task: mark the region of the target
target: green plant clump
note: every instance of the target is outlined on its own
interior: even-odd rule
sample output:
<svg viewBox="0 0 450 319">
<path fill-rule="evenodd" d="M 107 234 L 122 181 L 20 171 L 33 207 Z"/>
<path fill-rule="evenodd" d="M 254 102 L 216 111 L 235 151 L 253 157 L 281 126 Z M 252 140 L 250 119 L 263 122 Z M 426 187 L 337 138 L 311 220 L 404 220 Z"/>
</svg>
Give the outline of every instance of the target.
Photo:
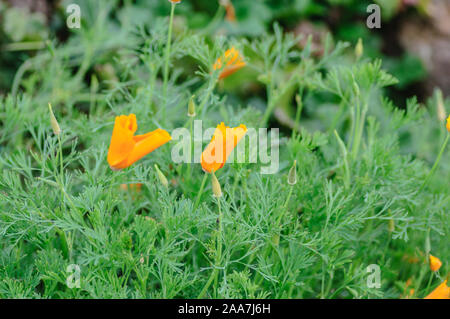
<svg viewBox="0 0 450 319">
<path fill-rule="evenodd" d="M 0 98 L 0 298 L 424 298 L 449 274 L 450 149 L 441 147 L 450 134 L 437 114 L 439 102 L 448 110 L 449 101 L 431 97 L 425 106 L 410 98 L 405 109 L 398 109 L 385 93 L 385 88 L 398 84 L 397 79 L 384 70 L 380 60 L 354 56 L 354 44 L 334 41 L 331 36 L 325 37 L 322 56 L 311 55 L 311 38 L 300 48 L 298 38 L 274 24 L 271 32 L 252 37 L 211 36 L 178 23 L 176 10 L 183 10 L 184 1 L 177 5 L 170 39 L 167 16 L 136 25 L 128 11 L 134 8 L 130 5 L 114 11 L 110 1 L 99 1 L 97 6 L 82 7 L 82 28 L 72 30 L 68 42 L 50 41 L 18 69 L 10 91 Z M 281 114 L 289 120 L 280 128 L 278 144 L 272 144 L 272 153 L 278 147 L 278 170 L 272 174 L 261 174 L 262 162 L 227 163 L 214 174 L 216 196 L 197 159 L 194 163 L 176 163 L 173 159 L 174 139 L 124 170 L 113 171 L 106 160 L 115 116 L 136 113 L 139 135 L 161 127 L 169 132 L 181 127 L 191 128 L 194 120 L 201 120 L 204 128 L 215 127 L 222 122 L 231 127 L 269 128 L 269 145 Z M 213 63 L 233 46 L 241 53 L 247 66 L 221 80 Z M 435 273 L 427 265 L 429 255 L 437 256 L 444 265 Z M 48 102 L 62 131 L 55 135 L 50 121 Z M 379 285 L 373 284 L 369 265 L 379 266 Z M 195 117 L 188 117 L 188 105 L 195 109 Z M 205 138 L 199 146 L 203 150 L 210 140 Z M 441 151 L 440 163 L 431 169 Z"/>
</svg>

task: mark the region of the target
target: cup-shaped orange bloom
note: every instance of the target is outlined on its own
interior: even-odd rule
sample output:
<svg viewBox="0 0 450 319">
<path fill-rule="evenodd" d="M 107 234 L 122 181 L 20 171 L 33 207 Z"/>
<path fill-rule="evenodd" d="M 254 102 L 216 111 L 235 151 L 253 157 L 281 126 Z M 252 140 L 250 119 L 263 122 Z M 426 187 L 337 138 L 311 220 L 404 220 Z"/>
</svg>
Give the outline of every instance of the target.
<svg viewBox="0 0 450 319">
<path fill-rule="evenodd" d="M 223 122 L 218 125 L 214 133 L 211 141 L 204 150 L 201 157 L 201 165 L 204 171 L 211 173 L 223 167 L 228 157 L 241 139 L 246 134 L 247 130 L 246 126 L 242 124 L 240 126 L 233 128 L 227 127 Z"/>
<path fill-rule="evenodd" d="M 447 119 L 446 127 L 449 132 L 450 132 L 450 115 Z"/>
<path fill-rule="evenodd" d="M 429 259 L 430 270 L 434 272 L 439 270 L 442 265 L 442 263 L 439 258 L 436 257 L 430 254 Z"/>
<path fill-rule="evenodd" d="M 234 73 L 246 65 L 243 58 L 238 50 L 233 47 L 226 51 L 222 57 L 218 58 L 213 66 L 213 70 L 222 70 L 219 76 L 219 79 L 222 79 Z"/>
<path fill-rule="evenodd" d="M 169 0 L 169 2 L 176 4 L 180 3 L 182 1 L 180 0 Z"/>
<path fill-rule="evenodd" d="M 428 295 L 423 299 L 450 299 L 450 287 L 447 286 L 447 280 L 446 280 L 442 283 Z"/>
<path fill-rule="evenodd" d="M 137 129 L 137 123 L 135 114 L 127 115 L 121 115 L 116 117 L 107 158 L 108 162 L 112 170 L 118 170 L 128 167 L 143 157 L 171 140 L 170 134 L 166 131 L 162 129 L 157 129 L 151 132 L 141 135 L 133 136 Z"/>
</svg>

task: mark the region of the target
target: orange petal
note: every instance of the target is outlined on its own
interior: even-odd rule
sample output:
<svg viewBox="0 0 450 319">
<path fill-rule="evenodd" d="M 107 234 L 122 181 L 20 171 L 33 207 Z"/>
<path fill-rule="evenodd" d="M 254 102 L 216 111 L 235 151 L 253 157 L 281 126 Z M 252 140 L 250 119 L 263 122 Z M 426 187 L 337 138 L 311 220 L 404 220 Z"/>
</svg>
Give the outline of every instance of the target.
<svg viewBox="0 0 450 319">
<path fill-rule="evenodd" d="M 226 9 L 226 20 L 230 22 L 236 22 L 235 8 L 234 7 L 230 0 L 227 4 Z"/>
<path fill-rule="evenodd" d="M 214 70 L 222 69 L 223 65 L 222 60 L 223 58 L 225 61 L 225 66 L 219 76 L 219 79 L 222 79 L 234 73 L 245 66 L 246 64 L 241 56 L 239 51 L 233 47 L 224 53 L 223 57 L 218 58 L 213 66 Z"/>
<path fill-rule="evenodd" d="M 201 163 L 203 170 L 210 173 L 219 169 L 223 167 L 227 159 L 237 144 L 246 133 L 247 129 L 245 125 L 241 125 L 238 127 L 231 129 L 222 122 L 222 123 L 218 125 L 211 141 L 207 146 L 203 152 L 201 158 Z"/>
<path fill-rule="evenodd" d="M 123 115 L 116 117 L 109 148 L 108 153 L 107 160 L 110 166 L 113 167 L 124 161 L 134 148 L 135 142 L 132 137 L 137 129 L 136 115 L 130 114 L 129 116 Z"/>
<path fill-rule="evenodd" d="M 126 168 L 157 148 L 171 140 L 171 137 L 167 131 L 160 129 L 147 133 L 148 134 L 133 136 L 137 129 L 137 123 L 135 114 L 130 114 L 129 116 L 123 115 L 116 117 L 110 145 L 107 160 L 111 168 L 115 170 Z"/>
<path fill-rule="evenodd" d="M 170 134 L 166 131 L 162 129 L 157 129 L 153 131 L 146 134 L 133 137 L 133 139 L 135 142 L 135 146 L 124 161 L 115 166 L 116 169 L 120 169 L 128 167 L 143 157 L 171 140 Z"/>
<path fill-rule="evenodd" d="M 435 272 L 439 270 L 442 265 L 442 262 L 436 257 L 430 254 L 429 259 L 429 263 L 431 271 Z"/>
<path fill-rule="evenodd" d="M 447 286 L 447 280 L 446 280 L 442 283 L 423 299 L 450 299 L 450 287 Z"/>
</svg>

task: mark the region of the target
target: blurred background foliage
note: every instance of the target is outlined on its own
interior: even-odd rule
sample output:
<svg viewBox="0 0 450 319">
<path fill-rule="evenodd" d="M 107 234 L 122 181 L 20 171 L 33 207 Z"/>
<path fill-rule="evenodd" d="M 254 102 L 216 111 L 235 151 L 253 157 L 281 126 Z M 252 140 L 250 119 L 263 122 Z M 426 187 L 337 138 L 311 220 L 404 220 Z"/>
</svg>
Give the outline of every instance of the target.
<svg viewBox="0 0 450 319">
<path fill-rule="evenodd" d="M 429 55 L 436 50 L 436 42 L 444 46 L 449 45 L 446 32 L 450 32 L 450 28 L 442 22 L 449 9 L 445 1 L 419 0 L 377 0 L 373 1 L 359 0 L 232 0 L 236 21 L 229 21 L 222 19 L 226 8 L 217 1 L 205 0 L 185 0 L 177 9 L 174 31 L 179 33 L 187 29 L 196 30 L 211 37 L 221 34 L 232 36 L 243 36 L 250 39 L 271 31 L 274 22 L 280 24 L 285 32 L 305 35 L 298 45 L 304 46 L 308 35 L 313 35 L 313 51 L 319 57 L 323 52 L 323 39 L 329 31 L 336 40 L 343 40 L 355 44 L 359 38 L 363 39 L 365 56 L 369 58 L 382 58 L 384 68 L 399 79 L 399 83 L 389 90 L 389 95 L 399 106 L 405 106 L 404 98 L 417 95 L 420 102 L 430 95 L 435 86 L 440 86 L 444 90 L 444 94 L 448 96 L 447 76 L 441 71 L 450 63 L 446 53 L 436 53 L 443 57 L 436 58 Z M 95 26 L 102 18 L 97 15 L 99 1 L 1 0 L 0 7 L 0 92 L 6 92 L 11 89 L 14 77 L 22 63 L 46 47 L 46 39 L 55 39 L 62 43 L 70 42 L 73 34 L 84 31 L 68 30 L 65 24 L 67 14 L 65 8 L 71 3 L 78 3 L 81 7 L 83 25 Z M 126 0 L 118 1 L 108 1 L 110 8 L 103 22 L 107 30 L 107 34 L 92 36 L 97 42 L 96 46 L 106 55 L 114 54 L 114 46 L 132 45 L 130 39 L 121 38 L 117 35 L 143 27 L 150 28 L 155 20 L 167 17 L 169 1 Z M 379 4 L 382 9 L 382 28 L 370 30 L 366 27 L 367 7 L 372 2 Z M 414 31 L 415 27 L 423 31 L 423 36 Z M 80 43 L 73 42 L 73 47 L 79 47 Z M 108 48 L 108 43 L 113 45 Z M 96 55 L 101 61 L 101 56 Z"/>
</svg>

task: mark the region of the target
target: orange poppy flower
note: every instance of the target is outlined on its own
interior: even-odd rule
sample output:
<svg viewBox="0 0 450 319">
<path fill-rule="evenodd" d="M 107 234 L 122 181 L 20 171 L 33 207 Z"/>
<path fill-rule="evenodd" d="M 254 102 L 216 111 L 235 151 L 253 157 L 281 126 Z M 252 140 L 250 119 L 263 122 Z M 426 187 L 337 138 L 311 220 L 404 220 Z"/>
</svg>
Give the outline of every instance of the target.
<svg viewBox="0 0 450 319">
<path fill-rule="evenodd" d="M 205 149 L 202 154 L 201 159 L 201 165 L 204 171 L 211 173 L 212 171 L 216 171 L 223 167 L 228 157 L 233 150 L 244 135 L 246 134 L 247 130 L 246 126 L 242 124 L 238 127 L 234 128 L 227 127 L 223 122 L 218 125 L 215 131 L 211 141 Z"/>
<path fill-rule="evenodd" d="M 433 256 L 430 254 L 429 258 L 430 270 L 434 272 L 439 270 L 442 265 L 442 262 L 437 257 Z"/>
<path fill-rule="evenodd" d="M 241 56 L 239 51 L 232 47 L 231 49 L 227 50 L 223 56 L 217 59 L 217 60 L 213 66 L 214 70 L 222 69 L 218 79 L 222 79 L 234 73 L 245 66 L 246 64 Z M 225 67 L 223 67 L 223 63 L 225 63 Z"/>
<path fill-rule="evenodd" d="M 447 119 L 446 127 L 449 132 L 450 132 L 450 115 Z"/>
<path fill-rule="evenodd" d="M 135 114 L 130 114 L 129 116 L 121 115 L 116 117 L 107 158 L 108 162 L 112 170 L 118 170 L 128 167 L 143 157 L 171 140 L 170 134 L 166 131 L 162 129 L 157 129 L 143 135 L 134 135 L 137 129 L 137 123 Z"/>
<path fill-rule="evenodd" d="M 235 8 L 234 7 L 231 1 L 232 0 L 221 0 L 219 4 L 226 8 L 226 15 L 225 19 L 230 22 L 236 22 Z"/>
<path fill-rule="evenodd" d="M 447 286 L 447 280 L 446 280 L 442 283 L 423 299 L 450 299 L 450 287 Z"/>
<path fill-rule="evenodd" d="M 181 0 L 167 0 L 172 3 L 177 4 L 181 2 Z"/>
<path fill-rule="evenodd" d="M 135 184 L 120 184 L 120 189 L 124 191 L 132 190 L 133 191 L 140 192 L 142 188 L 142 183 L 137 183 Z"/>
</svg>

